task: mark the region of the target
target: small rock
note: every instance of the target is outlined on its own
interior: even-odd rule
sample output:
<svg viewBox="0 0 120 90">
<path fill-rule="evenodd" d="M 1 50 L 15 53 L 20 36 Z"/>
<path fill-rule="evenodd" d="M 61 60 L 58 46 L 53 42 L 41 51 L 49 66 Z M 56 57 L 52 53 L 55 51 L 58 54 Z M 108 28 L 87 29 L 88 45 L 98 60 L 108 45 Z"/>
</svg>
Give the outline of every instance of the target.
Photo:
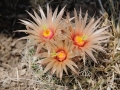
<svg viewBox="0 0 120 90">
<path fill-rule="evenodd" d="M 9 73 L 8 73 L 10 77 L 15 78 L 17 78 L 17 71 L 15 67 L 14 69 L 9 71 Z M 18 76 L 19 78 L 19 75 Z"/>
<path fill-rule="evenodd" d="M 24 75 L 25 75 L 26 71 L 26 69 L 22 69 L 24 70 L 20 70 L 19 72 L 21 76 Z"/>
<path fill-rule="evenodd" d="M 0 67 L 0 72 L 4 71 L 4 68 L 2 67 Z"/>
<path fill-rule="evenodd" d="M 33 85 L 35 83 L 30 81 L 29 80 L 29 85 Z"/>
<path fill-rule="evenodd" d="M 8 42 L 12 42 L 12 37 L 9 37 L 6 41 Z"/>
<path fill-rule="evenodd" d="M 21 50 L 19 49 L 13 49 L 15 50 L 11 51 L 11 54 L 14 55 L 20 55 Z"/>
<path fill-rule="evenodd" d="M 23 48 L 24 44 L 24 41 L 20 41 L 16 43 L 15 47 L 18 49 L 19 49 Z"/>
<path fill-rule="evenodd" d="M 7 39 L 6 38 L 5 36 L 2 36 L 0 41 L 3 42 Z M 1 34 L 0 33 L 0 35 L 1 35 Z"/>
<path fill-rule="evenodd" d="M 10 47 L 6 46 L 6 49 L 9 51 L 11 51 L 12 48 L 9 46 Z"/>
<path fill-rule="evenodd" d="M 1 66 L 8 69 L 11 69 L 11 66 L 9 64 L 3 63 L 2 62 Z"/>
<path fill-rule="evenodd" d="M 18 69 L 25 69 L 27 67 L 27 63 L 21 63 L 18 65 Z"/>
<path fill-rule="evenodd" d="M 13 42 L 9 45 L 12 47 L 14 47 L 16 44 L 16 40 L 18 39 L 13 39 Z"/>
<path fill-rule="evenodd" d="M 12 87 L 16 85 L 16 83 L 15 82 L 11 82 L 11 85 Z"/>
<path fill-rule="evenodd" d="M 20 87 L 20 90 L 26 90 L 25 87 Z M 29 88 L 29 90 L 30 90 L 30 89 Z"/>
<path fill-rule="evenodd" d="M 6 77 L 5 73 L 3 72 L 5 71 L 0 71 L 0 80 L 3 79 L 7 78 Z"/>
<path fill-rule="evenodd" d="M 19 84 L 22 86 L 25 84 L 23 83 Z"/>
<path fill-rule="evenodd" d="M 5 53 L 4 57 L 7 58 L 11 57 L 10 56 L 10 53 L 8 52 L 6 53 Z"/>
<path fill-rule="evenodd" d="M 16 56 L 14 59 L 16 59 L 14 60 L 18 62 L 20 58 L 21 57 Z"/>
</svg>

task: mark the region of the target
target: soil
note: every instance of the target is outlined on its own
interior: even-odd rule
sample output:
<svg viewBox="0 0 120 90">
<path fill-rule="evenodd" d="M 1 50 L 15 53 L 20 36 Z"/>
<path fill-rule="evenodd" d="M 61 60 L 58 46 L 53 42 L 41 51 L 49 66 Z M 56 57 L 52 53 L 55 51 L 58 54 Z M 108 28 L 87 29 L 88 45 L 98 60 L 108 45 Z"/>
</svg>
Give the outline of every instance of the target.
<svg viewBox="0 0 120 90">
<path fill-rule="evenodd" d="M 16 83 L 17 80 L 14 78 L 20 77 L 24 75 L 26 70 L 26 64 L 21 62 L 21 55 L 23 48 L 25 44 L 25 41 L 21 41 L 19 42 L 15 45 L 14 46 L 14 42 L 17 40 L 12 38 L 13 37 L 7 37 L 6 35 L 2 34 L 0 34 L 0 58 L 1 56 L 0 61 L 0 90 L 6 90 L 10 89 L 11 90 L 16 87 L 16 88 L 19 87 L 19 84 Z M 20 72 L 20 76 L 16 76 L 19 75 Z"/>
</svg>

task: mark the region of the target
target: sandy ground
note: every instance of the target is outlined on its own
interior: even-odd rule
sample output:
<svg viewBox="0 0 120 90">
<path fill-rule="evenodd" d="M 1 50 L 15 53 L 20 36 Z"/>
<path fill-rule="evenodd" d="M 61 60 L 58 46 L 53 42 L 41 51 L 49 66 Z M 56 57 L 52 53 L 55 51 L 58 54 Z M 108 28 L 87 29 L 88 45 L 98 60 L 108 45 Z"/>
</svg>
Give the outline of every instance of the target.
<svg viewBox="0 0 120 90">
<path fill-rule="evenodd" d="M 25 90 L 26 87 L 30 87 L 26 85 L 28 84 L 26 83 L 31 83 L 24 80 L 21 81 L 19 78 L 25 78 L 28 77 L 24 74 L 26 74 L 27 67 L 27 64 L 23 62 L 22 63 L 21 54 L 22 52 L 24 47 L 25 41 L 20 41 L 15 45 L 13 45 L 13 42 L 17 40 L 12 38 L 13 37 L 8 37 L 4 35 L 0 34 L 0 90 Z"/>
<path fill-rule="evenodd" d="M 20 41 L 15 44 L 13 43 L 18 39 L 14 39 L 11 37 L 7 37 L 6 35 L 0 34 L 0 90 L 67 90 L 69 89 L 64 89 L 67 87 L 63 87 L 58 85 L 54 85 L 54 83 L 52 83 L 50 78 L 49 77 L 41 78 L 39 75 L 41 74 L 36 74 L 36 71 L 35 73 L 33 69 L 32 71 L 31 65 L 28 59 L 30 58 L 23 58 L 24 56 L 24 54 L 23 54 L 26 42 L 27 41 Z"/>
</svg>

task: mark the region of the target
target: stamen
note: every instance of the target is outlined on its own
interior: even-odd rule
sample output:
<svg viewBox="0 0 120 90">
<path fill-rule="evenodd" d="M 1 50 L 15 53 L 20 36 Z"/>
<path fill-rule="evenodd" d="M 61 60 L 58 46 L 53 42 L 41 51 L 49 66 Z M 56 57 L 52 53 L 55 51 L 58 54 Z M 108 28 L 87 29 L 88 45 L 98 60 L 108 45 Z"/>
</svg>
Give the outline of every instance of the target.
<svg viewBox="0 0 120 90">
<path fill-rule="evenodd" d="M 57 55 L 56 51 L 55 53 L 54 51 L 52 54 L 51 52 L 51 57 L 56 57 Z"/>
<path fill-rule="evenodd" d="M 74 44 L 80 47 L 82 47 L 85 43 L 87 39 L 87 36 L 75 36 L 74 40 Z"/>
<path fill-rule="evenodd" d="M 59 61 L 61 61 L 65 60 L 66 56 L 66 53 L 64 51 L 60 51 L 57 53 L 57 57 Z"/>
<path fill-rule="evenodd" d="M 46 30 L 47 28 L 46 24 L 45 26 L 44 24 L 42 27 L 43 30 Z"/>
<path fill-rule="evenodd" d="M 47 30 L 43 30 L 42 35 L 44 38 L 51 39 L 53 36 L 53 31 L 49 29 L 45 29 Z"/>
<path fill-rule="evenodd" d="M 51 57 L 53 57 L 57 60 L 61 62 L 65 60 L 67 56 L 67 55 L 64 50 L 59 50 L 61 51 L 51 53 Z"/>
</svg>

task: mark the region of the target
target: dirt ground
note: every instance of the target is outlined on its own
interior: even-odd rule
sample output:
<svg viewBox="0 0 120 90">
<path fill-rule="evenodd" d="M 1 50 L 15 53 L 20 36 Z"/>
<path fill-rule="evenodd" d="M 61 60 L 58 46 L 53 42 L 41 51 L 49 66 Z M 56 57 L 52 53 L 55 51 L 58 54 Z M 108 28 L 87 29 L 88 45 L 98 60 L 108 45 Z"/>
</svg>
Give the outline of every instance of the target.
<svg viewBox="0 0 120 90">
<path fill-rule="evenodd" d="M 23 51 L 25 41 L 21 41 L 19 42 L 15 45 L 13 45 L 13 43 L 16 39 L 11 38 L 13 37 L 7 37 L 6 35 L 0 34 L 0 58 L 1 56 L 0 61 L 0 90 L 20 90 L 18 89 L 22 90 L 26 90 L 24 89 L 28 86 L 25 86 L 26 81 L 22 80 L 22 82 L 19 82 L 21 81 L 17 79 L 22 78 L 26 78 L 25 73 L 26 75 L 27 65 L 27 64 L 23 62 L 22 63 L 21 57 L 22 49 Z M 22 84 L 24 86 L 23 89 L 19 88 L 21 87 Z"/>
<path fill-rule="evenodd" d="M 14 39 L 11 37 L 6 36 L 8 35 L 0 34 L 0 58 L 1 56 L 0 61 L 0 90 L 51 90 L 51 88 L 54 88 L 54 90 L 64 90 L 62 86 L 51 84 L 51 81 L 49 81 L 49 77 L 45 79 L 45 82 L 44 79 L 39 77 L 39 74 L 36 74 L 32 68 L 30 62 L 29 63 L 29 58 L 23 58 L 24 56 L 25 50 L 24 52 L 26 41 L 24 40 L 20 41 L 15 44 L 14 42 L 18 39 Z"/>
</svg>

